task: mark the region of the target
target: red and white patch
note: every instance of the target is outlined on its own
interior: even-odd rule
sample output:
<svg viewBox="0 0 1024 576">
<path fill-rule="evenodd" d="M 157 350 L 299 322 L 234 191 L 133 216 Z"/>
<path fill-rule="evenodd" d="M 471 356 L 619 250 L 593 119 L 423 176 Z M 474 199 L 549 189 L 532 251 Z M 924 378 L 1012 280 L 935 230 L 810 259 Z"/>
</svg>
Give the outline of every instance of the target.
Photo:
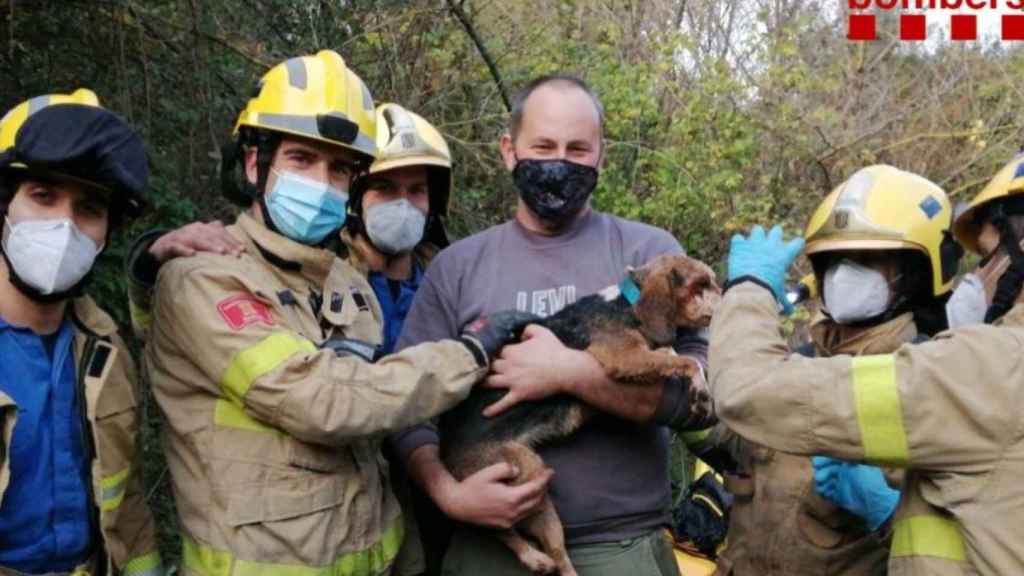
<svg viewBox="0 0 1024 576">
<path fill-rule="evenodd" d="M 237 331 L 251 324 L 262 323 L 271 327 L 275 322 L 270 308 L 251 294 L 240 294 L 223 299 L 217 305 L 218 312 L 232 330 Z"/>
</svg>

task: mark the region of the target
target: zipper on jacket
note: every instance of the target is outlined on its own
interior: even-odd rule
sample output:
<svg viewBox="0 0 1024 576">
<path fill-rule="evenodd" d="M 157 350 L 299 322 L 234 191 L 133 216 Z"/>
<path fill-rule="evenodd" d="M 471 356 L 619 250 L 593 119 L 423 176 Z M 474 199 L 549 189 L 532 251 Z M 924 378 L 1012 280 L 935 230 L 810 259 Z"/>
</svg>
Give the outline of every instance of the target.
<svg viewBox="0 0 1024 576">
<path fill-rule="evenodd" d="M 80 432 L 87 463 L 86 470 L 86 484 L 91 495 L 89 516 L 91 537 L 89 557 L 95 558 L 96 576 L 104 575 L 106 571 L 106 560 L 100 523 L 100 509 L 96 502 L 96 494 L 93 482 L 92 465 L 97 456 L 95 446 L 92 427 L 88 417 L 88 402 L 86 392 L 86 379 L 96 348 L 99 338 L 88 333 L 78 371 L 76 391 L 80 421 Z"/>
</svg>

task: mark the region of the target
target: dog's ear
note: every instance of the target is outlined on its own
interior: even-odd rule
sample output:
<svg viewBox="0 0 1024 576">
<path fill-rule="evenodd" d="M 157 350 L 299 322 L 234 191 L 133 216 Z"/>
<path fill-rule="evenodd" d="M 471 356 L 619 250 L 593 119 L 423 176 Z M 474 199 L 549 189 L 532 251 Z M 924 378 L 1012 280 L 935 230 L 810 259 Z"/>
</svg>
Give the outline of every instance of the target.
<svg viewBox="0 0 1024 576">
<path fill-rule="evenodd" d="M 649 272 L 643 268 L 635 272 L 641 272 L 644 279 L 642 283 L 633 277 L 640 287 L 640 297 L 633 309 L 642 325 L 641 330 L 646 338 L 657 345 L 671 345 L 675 339 L 675 331 L 676 305 L 673 293 L 674 275 L 663 269 Z"/>
</svg>

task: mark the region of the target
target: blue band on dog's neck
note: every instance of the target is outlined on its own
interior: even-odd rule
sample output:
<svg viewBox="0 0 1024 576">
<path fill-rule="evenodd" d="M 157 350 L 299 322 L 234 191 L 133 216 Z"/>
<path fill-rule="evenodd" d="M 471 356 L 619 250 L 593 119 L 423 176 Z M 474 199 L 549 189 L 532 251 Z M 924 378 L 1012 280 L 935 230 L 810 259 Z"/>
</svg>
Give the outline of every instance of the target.
<svg viewBox="0 0 1024 576">
<path fill-rule="evenodd" d="M 630 305 L 635 305 L 640 297 L 640 289 L 631 276 L 627 275 L 620 281 L 618 285 L 620 292 Z"/>
</svg>

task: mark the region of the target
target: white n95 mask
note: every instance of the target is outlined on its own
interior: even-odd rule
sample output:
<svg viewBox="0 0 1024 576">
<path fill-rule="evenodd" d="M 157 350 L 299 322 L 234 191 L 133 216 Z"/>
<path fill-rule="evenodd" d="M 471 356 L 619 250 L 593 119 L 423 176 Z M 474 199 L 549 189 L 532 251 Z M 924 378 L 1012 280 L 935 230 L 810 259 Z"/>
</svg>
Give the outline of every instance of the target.
<svg viewBox="0 0 1024 576">
<path fill-rule="evenodd" d="M 13 223 L 6 218 L 3 239 L 3 249 L 14 272 L 27 285 L 45 295 L 62 292 L 73 287 L 88 273 L 101 249 L 93 240 L 79 230 L 70 219 L 44 220 L 29 220 Z"/>
<path fill-rule="evenodd" d="M 843 259 L 826 270 L 823 296 L 826 309 L 833 320 L 839 324 L 847 324 L 869 319 L 884 313 L 889 308 L 890 296 L 889 283 L 881 272 L 848 259 Z"/>
<path fill-rule="evenodd" d="M 949 328 L 952 329 L 973 324 L 984 324 L 989 303 L 983 280 L 977 274 L 969 273 L 962 277 L 957 287 L 953 292 L 945 306 Z"/>
<path fill-rule="evenodd" d="M 365 222 L 366 232 L 373 245 L 386 254 L 399 254 L 409 252 L 419 243 L 423 236 L 427 216 L 407 199 L 402 198 L 396 200 L 374 204 L 366 209 Z"/>
</svg>

